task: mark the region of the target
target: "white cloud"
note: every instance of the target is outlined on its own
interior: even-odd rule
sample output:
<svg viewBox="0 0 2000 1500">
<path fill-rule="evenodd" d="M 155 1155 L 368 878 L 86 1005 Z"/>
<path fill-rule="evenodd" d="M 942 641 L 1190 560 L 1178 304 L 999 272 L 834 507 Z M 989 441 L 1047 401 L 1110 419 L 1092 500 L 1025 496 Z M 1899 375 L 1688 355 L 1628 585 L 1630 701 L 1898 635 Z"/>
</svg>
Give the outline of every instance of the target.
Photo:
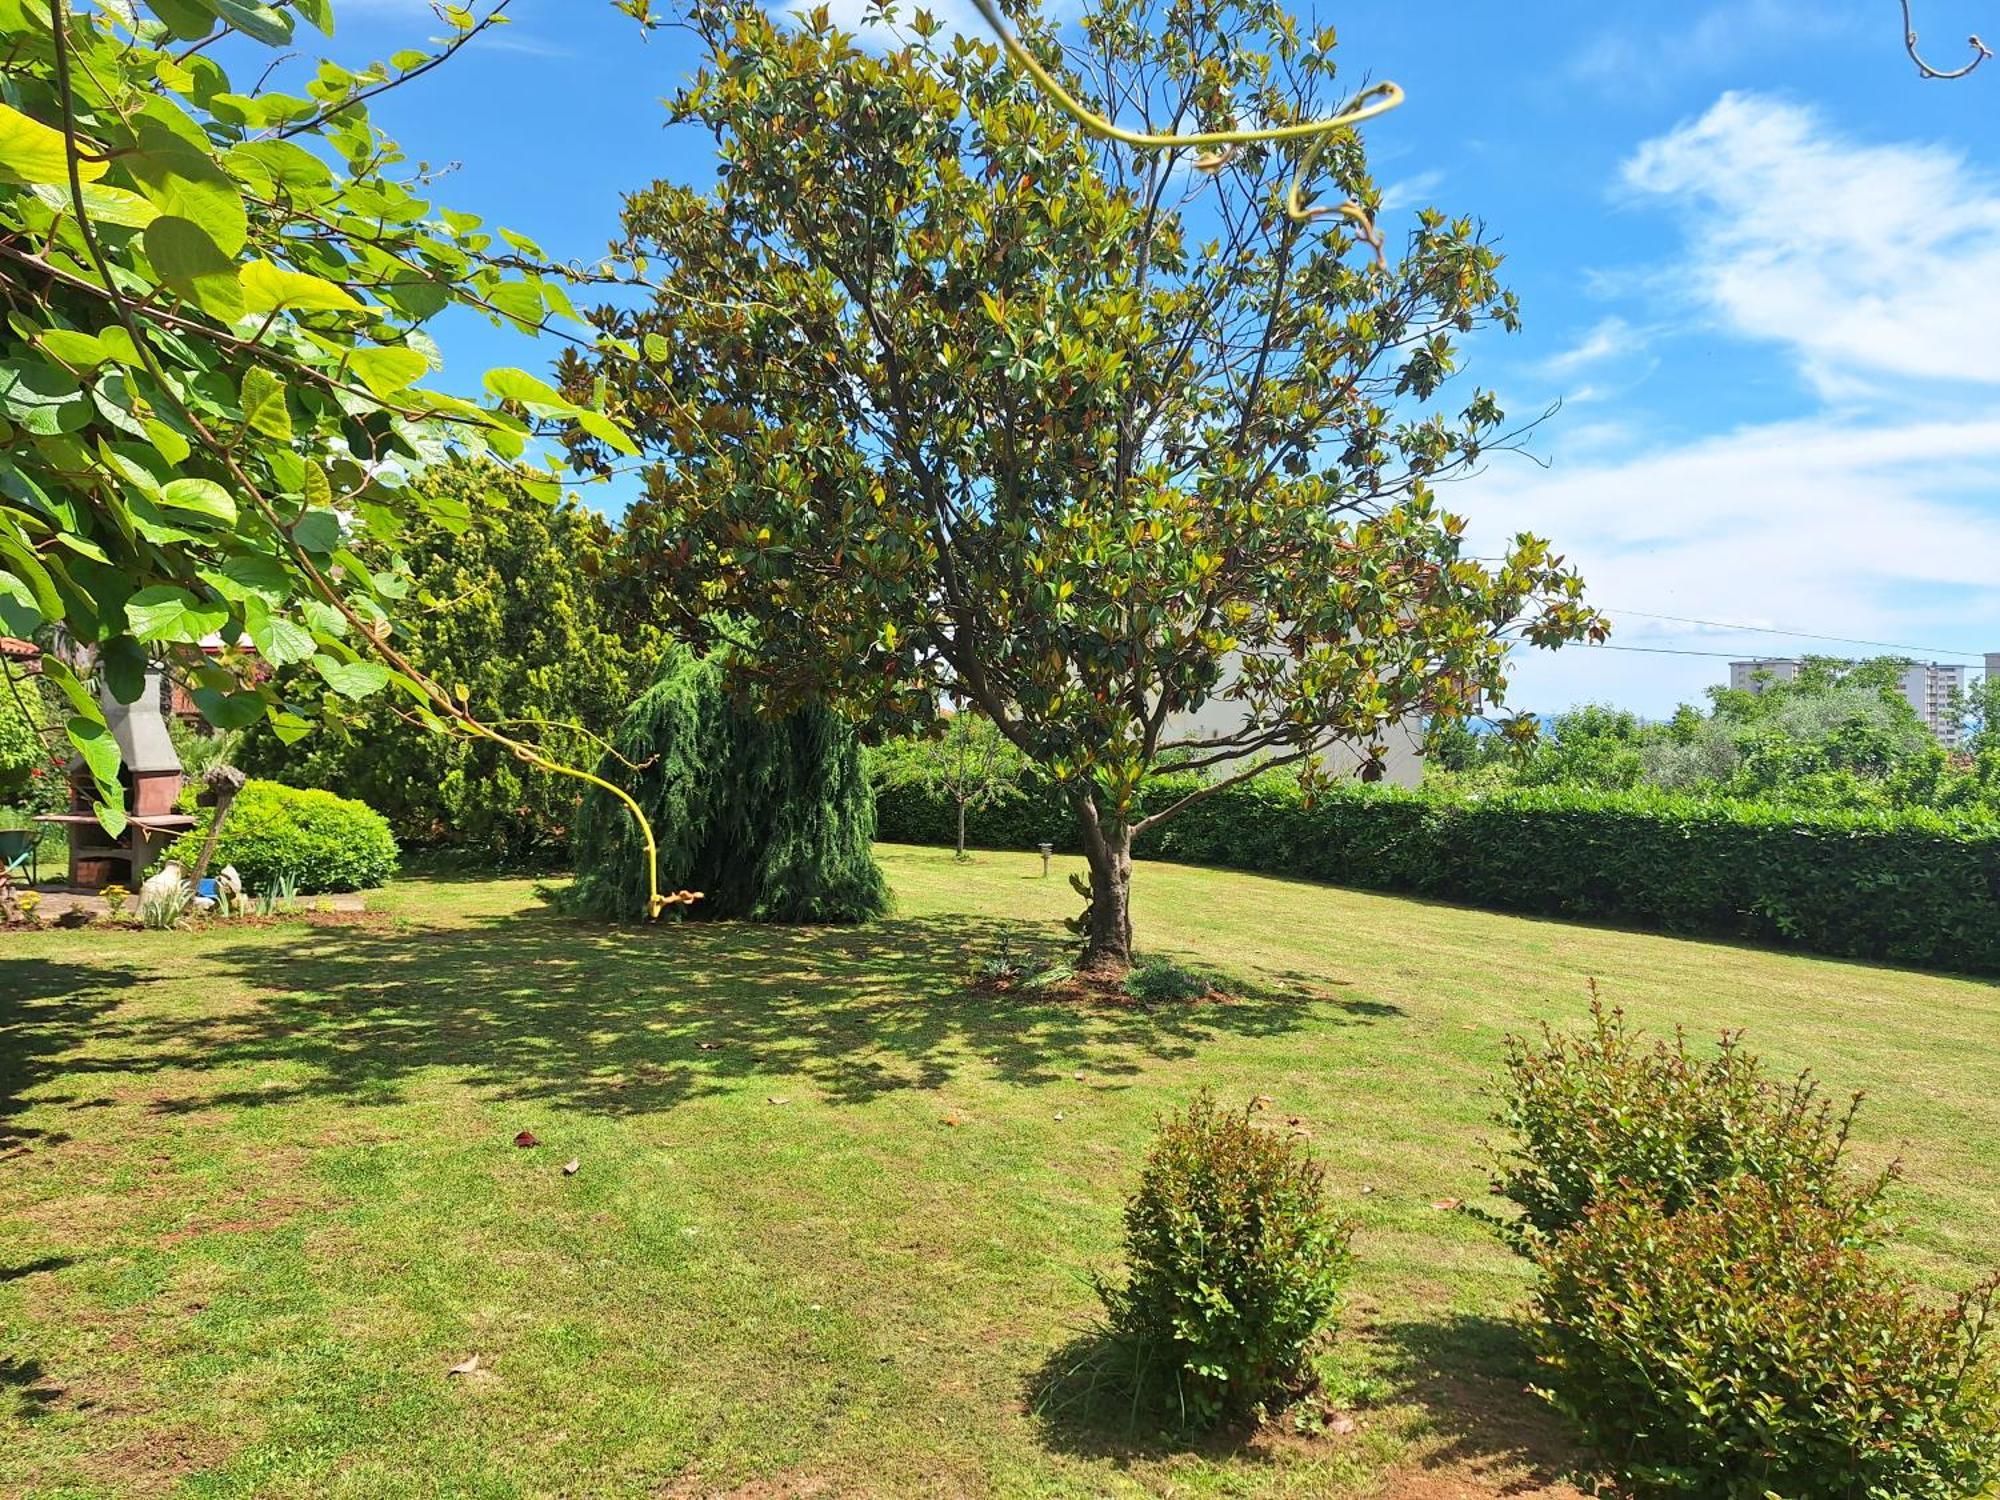
<svg viewBox="0 0 2000 1500">
<path fill-rule="evenodd" d="M 1644 347 L 1645 338 L 1621 317 L 1611 316 L 1601 320 L 1569 348 L 1545 359 L 1539 368 L 1548 375 L 1565 375 L 1629 355 Z"/>
<path fill-rule="evenodd" d="M 2000 382 L 2000 187 L 1954 149 L 1928 142 L 1858 142 L 1810 107 L 1733 92 L 1697 118 L 1638 148 L 1620 172 L 1625 194 L 1676 211 L 1681 241 L 1661 262 L 1614 272 L 1599 288 L 1649 312 L 1644 320 L 1611 315 L 1543 364 L 1539 374 L 1602 389 L 1628 343 L 1692 327 L 1757 343 L 1807 379 L 1805 409 L 1788 420 L 1743 424 L 1678 440 L 1663 435 L 1730 406 L 1727 387 L 1705 388 L 1689 347 L 1665 350 L 1681 374 L 1670 424 L 1630 399 L 1604 402 L 1607 422 L 1550 428 L 1551 467 L 1503 462 L 1449 498 L 1488 546 L 1519 528 L 1547 536 L 1584 572 L 1593 600 L 1615 618 L 1620 645 L 1743 655 L 1809 648 L 1810 643 L 1646 619 L 1643 612 L 1959 651 L 2000 650 L 2000 426 L 1992 388 Z M 1725 676 L 1727 663 L 1698 656 L 1574 650 L 1518 654 L 1516 700 L 1542 709 L 1596 697 L 1659 713 Z M 1776 390 L 1754 358 L 1725 366 L 1769 396 Z"/>
<path fill-rule="evenodd" d="M 2000 533 L 1992 476 L 2000 471 L 2000 418 L 1955 422 L 1862 423 L 1821 415 L 1792 422 L 1756 425 L 1687 444 L 1621 451 L 1594 444 L 1588 455 L 1541 470 L 1523 462 L 1502 462 L 1446 499 L 1470 516 L 1482 551 L 1523 528 L 1548 537 L 1584 572 L 1591 598 L 1619 624 L 1613 641 L 1751 654 L 1802 648 L 1768 636 L 1695 637 L 1685 627 L 1619 615 L 1619 608 L 1955 650 L 2000 649 L 2000 602 L 1992 590 Z M 1726 662 L 1572 650 L 1555 655 L 1518 652 L 1516 701 L 1542 708 L 1606 696 L 1656 714 L 1726 674 Z"/>
<path fill-rule="evenodd" d="M 1445 178 L 1444 170 L 1434 169 L 1424 171 L 1391 183 L 1382 190 L 1380 212 L 1387 213 L 1413 206 L 1436 190 Z"/>
<path fill-rule="evenodd" d="M 2000 187 L 1954 148 L 1918 142 L 1868 146 L 1840 135 L 1810 108 L 1731 92 L 1699 118 L 1643 146 L 1623 168 L 1629 191 L 1667 201 L 1685 214 L 1689 255 L 1681 270 L 1686 296 L 1728 330 L 1788 347 L 1806 374 L 1832 395 L 1849 396 L 1897 378 L 2000 383 Z"/>
<path fill-rule="evenodd" d="M 1690 18 L 1676 6 L 1667 25 L 1656 30 L 1623 22 L 1592 35 L 1568 60 L 1567 70 L 1573 78 L 1619 94 L 1658 97 L 1687 77 L 1712 74 L 1755 54 L 1779 47 L 1793 50 L 1853 30 L 1854 18 L 1835 14 L 1832 7 L 1795 0 L 1727 0 Z"/>
</svg>

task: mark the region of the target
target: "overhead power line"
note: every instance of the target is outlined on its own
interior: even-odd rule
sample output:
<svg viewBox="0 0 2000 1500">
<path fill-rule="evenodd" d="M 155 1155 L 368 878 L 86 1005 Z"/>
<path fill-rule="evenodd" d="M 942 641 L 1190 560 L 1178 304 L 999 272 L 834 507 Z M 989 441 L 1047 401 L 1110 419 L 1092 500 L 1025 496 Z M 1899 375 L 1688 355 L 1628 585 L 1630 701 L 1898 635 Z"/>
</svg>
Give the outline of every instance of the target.
<svg viewBox="0 0 2000 1500">
<path fill-rule="evenodd" d="M 1668 654 L 1680 656 L 1700 657 L 1724 660 L 1742 660 L 1739 653 L 1717 652 L 1678 648 L 1634 646 L 1608 643 L 1591 643 L 1585 649 L 1629 652 L 1649 654 Z"/>
<path fill-rule="evenodd" d="M 1933 657 L 1963 657 L 1976 660 L 1983 658 L 1982 652 L 1926 647 L 1771 627 L 1739 624 L 1661 614 L 1606 605 L 1605 610 L 1615 617 L 1621 614 L 1641 618 L 1733 631 L 1773 635 L 1793 639 L 1821 641 L 1870 647 Z M 1691 654 L 1728 654 L 1724 653 L 1686 653 Z"/>
<path fill-rule="evenodd" d="M 1925 647 L 1774 627 L 1753 625 L 1671 615 L 1635 609 L 1626 609 L 1610 604 L 1598 604 L 1599 609 L 1614 617 L 1620 615 L 1743 633 L 1765 634 L 1790 639 L 1863 646 L 1934 658 L 1943 657 L 1959 657 L 1977 661 L 1983 659 L 1985 652 Z M 1476 556 L 1469 560 L 1495 564 L 1505 562 L 1505 558 Z M 1734 660 L 1730 653 L 1707 653 L 1686 651 L 1669 654 L 1714 655 Z M 1666 653 L 1668 648 L 1651 648 Z M 1620 647 L 1629 650 L 1642 649 L 1635 647 Z"/>
</svg>

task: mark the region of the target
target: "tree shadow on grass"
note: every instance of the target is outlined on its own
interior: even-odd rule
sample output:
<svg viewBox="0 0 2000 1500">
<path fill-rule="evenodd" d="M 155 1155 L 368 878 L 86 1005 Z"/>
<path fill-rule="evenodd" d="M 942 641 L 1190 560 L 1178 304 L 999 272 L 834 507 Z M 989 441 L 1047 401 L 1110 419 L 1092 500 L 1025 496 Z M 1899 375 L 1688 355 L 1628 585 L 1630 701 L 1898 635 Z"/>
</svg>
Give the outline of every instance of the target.
<svg viewBox="0 0 2000 1500">
<path fill-rule="evenodd" d="M 1226 1005 L 1126 1008 L 984 992 L 967 984 L 973 960 L 1009 935 L 1018 946 L 1023 926 L 977 916 L 887 920 L 856 928 L 783 927 L 723 922 L 620 929 L 533 911 L 442 930 L 309 929 L 288 947 L 248 942 L 212 952 L 219 975 L 261 993 L 250 1005 L 151 1019 L 132 1040 L 150 1066 L 204 1072 L 283 1061 L 304 1066 L 308 1076 L 288 1087 L 206 1093 L 157 1105 L 167 1111 L 268 1104 L 299 1096 L 389 1101 L 415 1073 L 449 1067 L 500 1098 L 535 1099 L 611 1115 L 657 1112 L 762 1075 L 803 1078 L 836 1104 L 859 1104 L 898 1090 L 939 1088 L 974 1064 L 1017 1086 L 1046 1086 L 1086 1068 L 1113 1088 L 1151 1059 L 1190 1059 L 1212 1038 L 1280 1035 L 1306 1025 L 1372 1024 L 1383 1008 L 1273 990 Z"/>
<path fill-rule="evenodd" d="M 47 959 L 9 957 L 0 962 L 0 1159 L 34 1145 L 53 1146 L 68 1137 L 21 1125 L 20 1116 L 36 1101 L 28 1098 L 53 1078 L 76 1071 L 77 1063 L 67 1056 L 88 1041 L 132 1035 L 132 1028 L 108 1024 L 107 1017 L 122 1003 L 124 991 L 141 982 L 143 976 L 127 968 L 61 962 Z"/>
<path fill-rule="evenodd" d="M 0 1265 L 0 1285 L 36 1275 L 48 1273 L 67 1268 L 76 1263 L 69 1256 L 44 1256 L 35 1260 L 11 1265 Z"/>
<path fill-rule="evenodd" d="M 33 1420 L 43 1415 L 62 1399 L 64 1393 L 61 1387 L 55 1384 L 39 1361 L 31 1358 L 21 1359 L 0 1355 L 0 1410 L 9 1410 L 17 1420 Z"/>
<path fill-rule="evenodd" d="M 1527 1389 L 1535 1371 L 1525 1329 L 1514 1320 L 1456 1312 L 1439 1318 L 1387 1323 L 1375 1330 L 1386 1357 L 1383 1374 L 1404 1394 L 1422 1407 L 1441 1443 L 1429 1459 L 1433 1466 L 1460 1464 L 1515 1472 L 1520 1478 L 1500 1493 L 1534 1491 L 1572 1477 L 1578 1456 L 1554 1414 Z"/>
</svg>

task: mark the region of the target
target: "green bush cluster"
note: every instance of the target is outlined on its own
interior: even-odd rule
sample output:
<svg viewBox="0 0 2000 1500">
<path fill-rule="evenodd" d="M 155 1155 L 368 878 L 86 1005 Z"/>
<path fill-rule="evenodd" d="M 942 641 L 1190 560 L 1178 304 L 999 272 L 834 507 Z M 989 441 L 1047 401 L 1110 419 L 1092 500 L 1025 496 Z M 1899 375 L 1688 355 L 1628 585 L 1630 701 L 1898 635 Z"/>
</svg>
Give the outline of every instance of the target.
<svg viewBox="0 0 2000 1500">
<path fill-rule="evenodd" d="M 1224 1110 L 1206 1092 L 1165 1122 L 1152 1147 L 1139 1184 L 1125 1211 L 1128 1276 L 1123 1286 L 1099 1285 L 1113 1333 L 1148 1367 L 1171 1371 L 1177 1415 L 1199 1427 L 1245 1412 L 1291 1388 L 1305 1370 L 1309 1345 L 1334 1310 L 1348 1265 L 1353 1225 L 1333 1214 L 1324 1196 L 1322 1171 L 1301 1142 L 1258 1125 L 1252 1109 Z"/>
<path fill-rule="evenodd" d="M 472 518 L 469 526 L 415 518 L 396 549 L 409 567 L 415 606 L 397 615 L 397 647 L 435 680 L 463 693 L 477 711 L 572 766 L 594 765 L 602 747 L 581 730 L 604 735 L 653 677 L 666 645 L 652 605 L 617 574 L 618 533 L 603 518 L 571 499 L 551 505 L 497 465 L 455 459 L 430 467 L 415 483 L 424 497 Z M 237 763 L 251 773 L 360 798 L 383 813 L 404 845 L 459 852 L 490 866 L 566 864 L 582 786 L 576 780 L 528 768 L 497 744 L 475 738 L 422 732 L 399 717 L 404 704 L 389 693 L 354 702 L 332 696 L 310 663 L 299 663 L 279 674 L 285 696 L 327 707 L 314 734 L 287 744 L 263 724 L 251 730 Z M 379 555 L 364 543 L 361 551 L 374 566 Z"/>
<path fill-rule="evenodd" d="M 250 780 L 235 799 L 224 822 L 211 870 L 233 864 L 251 893 L 271 889 L 282 875 L 291 877 L 302 895 L 371 889 L 385 883 L 398 869 L 398 847 L 385 819 L 363 803 L 318 790 L 298 789 L 263 780 Z M 202 809 L 196 826 L 173 843 L 165 855 L 191 870 L 205 840 L 214 810 Z"/>
<path fill-rule="evenodd" d="M 2000 1409 L 1987 1330 L 1996 1290 L 1990 1282 L 1946 1308 L 1931 1307 L 1852 1240 L 1852 1218 L 1784 1185 L 1741 1174 L 1678 1213 L 1656 1197 L 1624 1192 L 1601 1200 L 1541 1254 L 1534 1334 L 1549 1396 L 1632 1500 L 1866 1500 L 1966 1500 L 2000 1480 Z"/>
<path fill-rule="evenodd" d="M 1810 812 L 1794 807 L 1704 799 L 1646 790 L 1617 793 L 1548 786 L 1458 798 L 1341 783 L 1308 798 L 1294 777 L 1276 773 L 1217 792 L 1148 835 L 1136 854 L 1438 897 L 1505 910 L 1626 922 L 1674 931 L 1765 940 L 1841 957 L 1887 960 L 1980 973 L 2000 972 L 2000 826 L 1980 816 L 1930 812 Z M 968 836 L 975 846 L 1027 849 L 1045 840 L 1068 852 L 1078 847 L 1075 820 L 1054 787 L 1029 779 L 1019 800 L 973 813 Z M 932 787 L 907 781 L 878 787 L 877 826 L 887 841 L 950 844 L 957 810 Z M 1166 777 L 1148 787 L 1141 810 L 1157 811 L 1189 790 L 1188 778 Z"/>
<path fill-rule="evenodd" d="M 10 809 L 9 815 L 0 815 L 0 826 L 11 826 L 35 815 L 68 808 L 67 764 L 71 753 L 66 744 L 42 733 L 45 726 L 60 723 L 64 715 L 55 712 L 42 681 L 8 666 L 0 669 L 0 731 L 0 805 Z"/>
<path fill-rule="evenodd" d="M 12 668 L 0 666 L 0 803 L 13 802 L 26 792 L 31 771 L 47 762 L 48 756 L 34 722 L 34 682 L 14 673 Z"/>
<path fill-rule="evenodd" d="M 1598 1202 L 1619 1193 L 1640 1193 L 1669 1214 L 1691 1207 L 1730 1179 L 1745 1176 L 1780 1185 L 1791 1199 L 1849 1212 L 1873 1200 L 1855 1194 L 1841 1166 L 1859 1096 L 1838 1110 L 1810 1074 L 1776 1082 L 1736 1035 L 1726 1035 L 1712 1055 L 1697 1055 L 1680 1032 L 1671 1041 L 1648 1039 L 1593 997 L 1591 1031 L 1579 1037 L 1544 1028 L 1538 1039 L 1508 1038 L 1507 1081 L 1495 1119 L 1515 1143 L 1497 1154 L 1492 1190 L 1519 1211 L 1499 1227 L 1516 1248 L 1530 1255 L 1580 1222 Z"/>
<path fill-rule="evenodd" d="M 1597 1006 L 1589 1036 L 1510 1042 L 1507 1083 L 1496 1120 L 1514 1132 L 1514 1144 L 1498 1161 L 1493 1189 L 1521 1210 L 1506 1232 L 1540 1271 L 1532 1324 L 1544 1395 L 1571 1420 L 1621 1494 L 1644 1500 L 1698 1496 L 1726 1500 L 1948 1500 L 1984 1492 L 2000 1475 L 2000 1415 L 1987 1330 L 1997 1285 L 1989 1281 L 1946 1310 L 1929 1306 L 1874 1259 L 1891 1172 L 1861 1180 L 1842 1168 L 1853 1108 L 1837 1112 L 1809 1075 L 1779 1085 L 1733 1036 L 1711 1057 L 1695 1057 L 1682 1039 L 1652 1044 Z"/>
</svg>

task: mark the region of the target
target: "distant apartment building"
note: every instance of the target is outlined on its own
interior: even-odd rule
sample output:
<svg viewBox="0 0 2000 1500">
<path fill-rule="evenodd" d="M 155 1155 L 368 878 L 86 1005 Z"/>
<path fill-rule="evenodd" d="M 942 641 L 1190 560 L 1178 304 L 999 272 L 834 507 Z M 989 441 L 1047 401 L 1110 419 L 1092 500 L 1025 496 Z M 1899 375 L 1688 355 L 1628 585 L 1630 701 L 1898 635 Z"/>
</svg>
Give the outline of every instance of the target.
<svg viewBox="0 0 2000 1500">
<path fill-rule="evenodd" d="M 1960 729 L 1951 711 L 1954 697 L 1967 687 L 1967 667 L 1954 664 L 1907 662 L 1898 685 L 1901 692 L 1919 718 L 1947 749 L 1956 747 L 1961 739 Z M 1730 687 L 1741 691 L 1758 692 L 1770 683 L 1795 681 L 1804 663 L 1798 658 L 1764 658 L 1730 663 Z M 1985 654 L 1987 675 L 2000 671 L 2000 652 Z"/>
</svg>

